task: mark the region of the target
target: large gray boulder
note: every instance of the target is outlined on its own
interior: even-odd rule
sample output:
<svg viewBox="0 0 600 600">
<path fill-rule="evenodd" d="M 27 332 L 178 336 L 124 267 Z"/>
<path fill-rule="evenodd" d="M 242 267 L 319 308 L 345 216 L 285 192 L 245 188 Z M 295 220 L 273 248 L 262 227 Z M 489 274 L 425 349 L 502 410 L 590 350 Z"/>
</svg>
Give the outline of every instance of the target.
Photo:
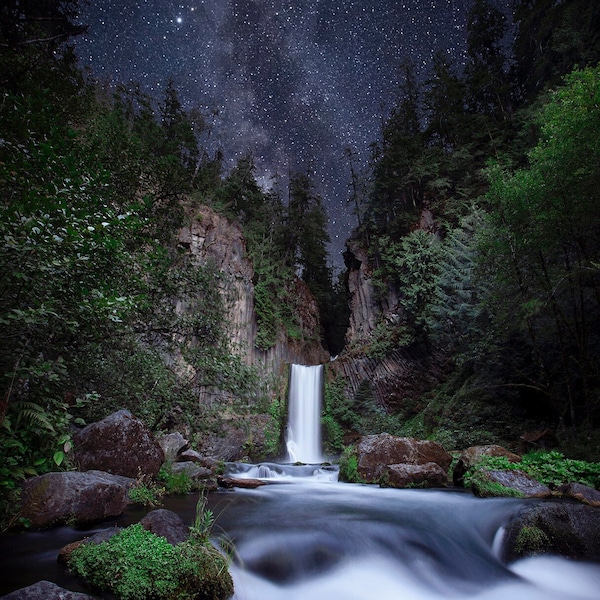
<svg viewBox="0 0 600 600">
<path fill-rule="evenodd" d="M 508 496 L 512 495 L 525 498 L 549 498 L 553 495 L 549 487 L 539 482 L 523 472 L 516 470 L 481 470 L 471 479 L 471 489 L 474 495 L 478 497 L 490 497 L 506 495 Z"/>
<path fill-rule="evenodd" d="M 2 600 L 94 600 L 94 597 L 83 593 L 69 591 L 60 587 L 54 583 L 47 581 L 42 581 L 10 593 L 8 595 L 2 596 Z"/>
<path fill-rule="evenodd" d="M 68 522 L 76 524 L 85 524 L 120 515 L 131 502 L 128 496 L 128 491 L 134 483 L 134 479 L 114 475 L 100 471 L 90 471 L 85 473 L 77 472 L 49 473 L 26 480 L 22 485 L 21 504 L 21 516 L 29 521 L 33 529 L 43 529 L 58 524 Z"/>
<path fill-rule="evenodd" d="M 382 477 L 388 470 L 389 465 L 407 464 L 412 465 L 425 465 L 429 463 L 436 463 L 446 474 L 452 461 L 452 456 L 437 442 L 404 437 L 396 437 L 386 433 L 377 435 L 371 435 L 362 437 L 356 448 L 358 474 L 365 481 L 371 483 L 380 481 Z"/>
<path fill-rule="evenodd" d="M 164 462 L 164 453 L 161 447 L 148 428 L 128 410 L 121 410 L 100 421 L 89 425 L 75 434 L 74 441 L 75 459 L 81 471 L 92 470 L 99 470 L 118 475 L 135 478 L 141 475 L 155 476 Z"/>
<path fill-rule="evenodd" d="M 564 501 L 551 501 L 541 503 L 534 506 L 529 505 L 508 525 L 504 539 L 504 558 L 509 561 L 528 556 L 547 553 L 555 554 L 575 559 L 600 561 L 600 510 L 586 505 Z"/>
</svg>

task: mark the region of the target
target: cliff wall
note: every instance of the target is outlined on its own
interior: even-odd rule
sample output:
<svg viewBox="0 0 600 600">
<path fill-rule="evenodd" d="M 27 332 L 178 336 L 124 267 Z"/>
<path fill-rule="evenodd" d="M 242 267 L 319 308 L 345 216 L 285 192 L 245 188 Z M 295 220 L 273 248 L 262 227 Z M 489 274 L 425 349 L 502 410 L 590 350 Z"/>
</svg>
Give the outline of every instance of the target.
<svg viewBox="0 0 600 600">
<path fill-rule="evenodd" d="M 245 239 L 241 227 L 203 205 L 191 214 L 190 224 L 180 230 L 178 240 L 180 248 L 187 253 L 193 262 L 204 265 L 212 262 L 221 274 L 220 290 L 225 306 L 229 337 L 231 348 L 239 349 L 239 353 L 248 364 L 261 366 L 265 372 L 280 374 L 288 363 L 319 364 L 327 361 L 330 357 L 320 344 L 320 321 L 317 303 L 305 283 L 298 279 L 295 283 L 296 298 L 300 298 L 301 313 L 300 318 L 301 334 L 298 339 L 288 339 L 282 330 L 277 343 L 267 351 L 256 349 L 257 321 L 254 305 L 253 266 L 247 256 Z"/>
<path fill-rule="evenodd" d="M 384 358 L 374 358 L 370 351 L 374 338 L 374 330 L 379 322 L 385 320 L 396 321 L 402 312 L 397 294 L 391 289 L 385 295 L 377 293 L 372 282 L 373 267 L 369 260 L 366 248 L 358 240 L 348 240 L 345 258 L 348 274 L 348 287 L 351 311 L 345 349 L 336 360 L 329 365 L 330 376 L 342 375 L 347 383 L 347 395 L 354 396 L 360 388 L 369 390 L 377 404 L 389 412 L 401 412 L 408 418 L 420 410 L 419 402 L 422 395 L 443 377 L 443 357 L 417 344 L 392 350 Z"/>
</svg>

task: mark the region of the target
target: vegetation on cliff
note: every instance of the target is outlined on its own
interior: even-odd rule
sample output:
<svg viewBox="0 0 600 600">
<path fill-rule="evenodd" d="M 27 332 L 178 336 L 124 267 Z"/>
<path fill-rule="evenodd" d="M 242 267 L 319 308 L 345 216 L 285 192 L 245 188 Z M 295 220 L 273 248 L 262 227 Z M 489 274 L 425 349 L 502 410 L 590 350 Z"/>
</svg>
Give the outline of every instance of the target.
<svg viewBox="0 0 600 600">
<path fill-rule="evenodd" d="M 265 193 L 255 182 L 251 157 L 243 158 L 229 174 L 224 171 L 222 149 L 211 151 L 205 143 L 210 132 L 204 115 L 196 109 L 184 110 L 172 81 L 167 82 L 162 99 L 151 98 L 135 83 L 109 88 L 91 80 L 79 67 L 69 41 L 84 28 L 74 25 L 78 1 L 29 3 L 10 2 L 2 8 L 0 35 L 0 198 L 0 487 L 9 488 L 26 476 L 68 466 L 65 459 L 71 447 L 71 426 L 103 417 L 117 408 L 128 408 L 155 430 L 186 426 L 192 441 L 203 429 L 221 431 L 225 407 L 200 401 L 200 389 L 215 390 L 233 415 L 236 410 L 267 413 L 273 399 L 256 366 L 245 364 L 241 350 L 231 346 L 222 290 L 222 274 L 213 264 L 195 264 L 177 242 L 177 232 L 192 218 L 201 202 L 242 223 L 255 273 L 255 305 L 259 323 L 256 346 L 268 350 L 280 336 L 301 337 L 294 285 L 299 271 L 326 314 L 334 293 L 325 253 L 325 211 L 307 173 L 292 177 L 291 202 L 287 207 L 278 193 Z M 323 339 L 332 339 L 330 318 L 325 317 Z"/>
</svg>

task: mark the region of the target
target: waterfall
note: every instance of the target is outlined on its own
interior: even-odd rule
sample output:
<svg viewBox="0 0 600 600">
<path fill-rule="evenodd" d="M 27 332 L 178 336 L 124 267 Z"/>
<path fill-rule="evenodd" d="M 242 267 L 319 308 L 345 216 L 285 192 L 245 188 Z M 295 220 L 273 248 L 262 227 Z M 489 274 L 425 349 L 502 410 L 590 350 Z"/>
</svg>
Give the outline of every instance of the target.
<svg viewBox="0 0 600 600">
<path fill-rule="evenodd" d="M 323 461 L 321 450 L 321 429 L 320 420 L 321 416 L 322 382 L 323 365 L 307 366 L 295 364 L 291 366 L 288 403 L 289 407 L 288 412 L 287 447 L 290 462 L 319 463 Z"/>
</svg>

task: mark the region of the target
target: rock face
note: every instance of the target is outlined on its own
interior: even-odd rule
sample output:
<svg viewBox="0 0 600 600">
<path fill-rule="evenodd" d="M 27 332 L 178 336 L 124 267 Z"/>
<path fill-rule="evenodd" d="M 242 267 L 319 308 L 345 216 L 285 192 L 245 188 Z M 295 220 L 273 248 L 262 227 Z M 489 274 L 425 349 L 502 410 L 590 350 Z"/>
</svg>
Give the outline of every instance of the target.
<svg viewBox="0 0 600 600">
<path fill-rule="evenodd" d="M 52 473 L 30 478 L 22 484 L 21 515 L 29 520 L 33 529 L 43 529 L 57 524 L 71 521 L 77 524 L 85 524 L 120 515 L 130 503 L 128 492 L 135 480 L 98 471 L 90 471 L 85 473 L 75 472 Z"/>
<path fill-rule="evenodd" d="M 75 459 L 81 470 L 100 470 L 112 474 L 135 478 L 142 474 L 153 476 L 157 473 L 164 461 L 164 453 L 161 447 L 147 427 L 127 410 L 121 410 L 100 421 L 89 425 L 74 435 Z"/>
<path fill-rule="evenodd" d="M 372 281 L 373 270 L 365 248 L 357 240 L 349 240 L 344 258 L 348 269 L 348 288 L 350 300 L 350 319 L 346 336 L 347 350 L 328 366 L 333 376 L 340 374 L 348 383 L 348 393 L 354 396 L 361 386 L 366 386 L 377 404 L 386 410 L 401 413 L 407 420 L 424 408 L 419 405 L 419 400 L 425 392 L 442 379 L 444 359 L 439 354 L 416 346 L 397 348 L 381 359 L 369 356 L 369 349 L 373 341 L 373 334 L 379 321 L 394 322 L 401 318 L 402 310 L 399 306 L 399 299 L 392 290 L 382 297 L 376 293 Z"/>
<path fill-rule="evenodd" d="M 73 592 L 62 588 L 54 583 L 47 581 L 40 581 L 40 582 L 13 592 L 2 597 L 2 600 L 94 600 L 94 597 L 88 595 L 83 593 Z"/>
<path fill-rule="evenodd" d="M 418 440 L 411 438 L 400 438 L 384 433 L 377 435 L 364 436 L 356 447 L 357 459 L 357 470 L 360 477 L 367 482 L 378 482 L 384 474 L 388 471 L 390 466 L 407 465 L 420 466 L 435 462 L 446 475 L 453 457 L 439 444 L 431 441 Z M 396 468 L 396 482 L 401 480 L 401 469 Z M 420 470 L 420 473 L 414 472 L 418 479 L 423 477 L 424 470 Z M 407 474 L 409 470 L 404 469 L 403 473 Z"/>
<path fill-rule="evenodd" d="M 600 511 L 592 507 L 563 501 L 564 502 L 545 502 L 532 507 L 527 507 L 511 523 L 507 529 L 504 540 L 504 558 L 509 561 L 522 557 L 536 554 L 551 553 L 575 559 L 600 561 Z"/>
<path fill-rule="evenodd" d="M 264 352 L 256 348 L 257 321 L 254 305 L 253 265 L 247 257 L 246 242 L 240 226 L 231 222 L 208 207 L 202 206 L 194 210 L 190 224 L 179 231 L 179 247 L 189 254 L 191 260 L 198 264 L 214 264 L 222 275 L 220 290 L 224 299 L 227 313 L 226 317 L 230 330 L 231 346 L 240 348 L 247 362 L 251 364 L 264 364 L 268 371 L 279 373 L 285 363 L 319 364 L 328 361 L 329 355 L 319 344 L 320 324 L 318 307 L 314 298 L 303 281 L 296 281 L 296 294 L 303 309 L 300 315 L 301 337 L 296 340 L 289 340 L 282 334 L 275 346 Z M 184 313 L 185 307 L 181 306 L 180 310 Z"/>
<path fill-rule="evenodd" d="M 484 445 L 480 446 L 474 446 L 467 449 L 462 452 L 453 471 L 453 481 L 455 485 L 464 485 L 464 474 L 472 467 L 479 463 L 485 457 L 506 457 L 512 463 L 517 463 L 521 461 L 521 457 L 498 445 Z"/>
</svg>

